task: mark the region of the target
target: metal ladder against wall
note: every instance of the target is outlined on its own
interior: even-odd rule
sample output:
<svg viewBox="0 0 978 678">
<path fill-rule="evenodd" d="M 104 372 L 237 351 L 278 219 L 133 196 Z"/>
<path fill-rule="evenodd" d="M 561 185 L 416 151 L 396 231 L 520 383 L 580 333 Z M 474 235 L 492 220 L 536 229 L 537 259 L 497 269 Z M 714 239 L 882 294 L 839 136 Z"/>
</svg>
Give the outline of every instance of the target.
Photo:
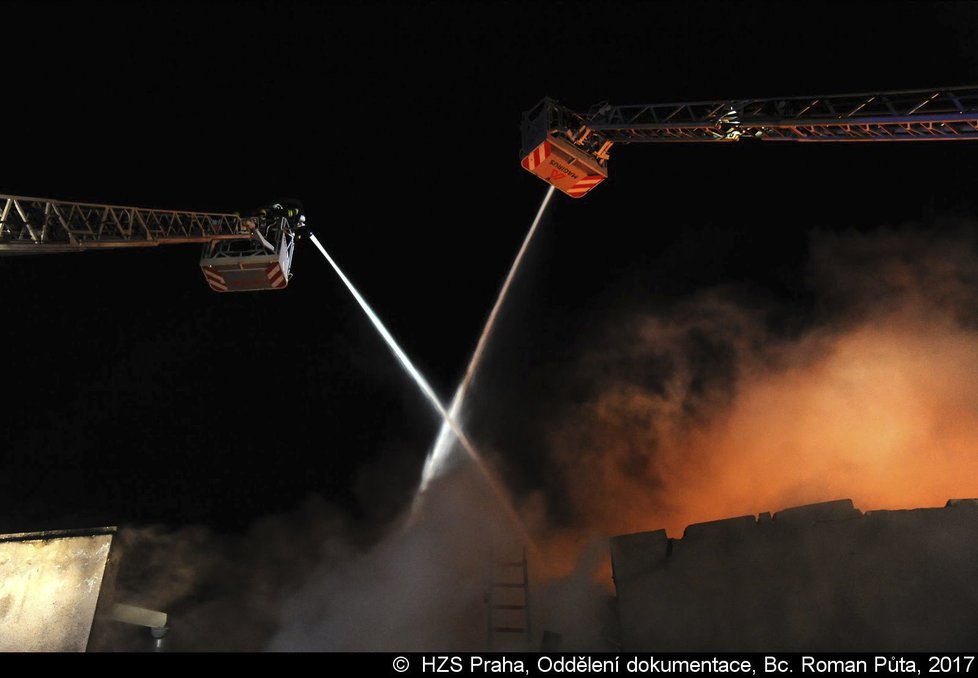
<svg viewBox="0 0 978 678">
<path fill-rule="evenodd" d="M 491 554 L 488 563 L 488 583 L 486 596 L 487 616 L 487 651 L 494 651 L 504 644 L 507 649 L 521 649 L 513 646 L 521 640 L 527 645 L 524 649 L 528 649 L 531 639 L 530 606 L 526 549 L 522 548 L 520 559 L 503 560 L 498 558 L 496 553 Z M 520 634 L 523 638 L 517 639 Z"/>
</svg>

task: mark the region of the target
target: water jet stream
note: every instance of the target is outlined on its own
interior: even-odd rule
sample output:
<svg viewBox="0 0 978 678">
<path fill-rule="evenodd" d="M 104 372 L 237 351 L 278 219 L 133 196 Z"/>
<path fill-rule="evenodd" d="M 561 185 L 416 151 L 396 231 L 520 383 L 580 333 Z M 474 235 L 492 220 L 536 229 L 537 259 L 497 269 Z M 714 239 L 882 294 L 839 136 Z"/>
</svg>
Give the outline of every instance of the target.
<svg viewBox="0 0 978 678">
<path fill-rule="evenodd" d="M 467 393 L 482 359 L 487 342 L 493 331 L 498 314 L 507 296 L 511 285 L 532 239 L 555 190 L 554 186 L 550 186 L 529 229 L 501 287 L 467 367 L 463 378 L 456 390 L 449 411 L 450 418 L 457 420 L 461 413 Z M 417 494 L 422 494 L 427 488 L 430 482 L 441 473 L 447 463 L 452 446 L 452 430 L 446 423 L 442 424 L 436 441 L 426 459 L 419 488 Z"/>
<path fill-rule="evenodd" d="M 411 361 L 370 306 L 324 248 L 314 234 L 310 234 L 310 239 L 323 255 L 354 297 L 378 332 L 404 368 L 434 408 L 441 416 L 444 422 L 459 441 L 473 462 L 477 465 L 485 480 L 516 527 L 520 530 L 522 538 L 532 547 L 532 541 L 527 533 L 522 521 L 514 509 L 504 488 L 486 464 L 455 419 L 448 412 L 429 383 Z"/>
</svg>

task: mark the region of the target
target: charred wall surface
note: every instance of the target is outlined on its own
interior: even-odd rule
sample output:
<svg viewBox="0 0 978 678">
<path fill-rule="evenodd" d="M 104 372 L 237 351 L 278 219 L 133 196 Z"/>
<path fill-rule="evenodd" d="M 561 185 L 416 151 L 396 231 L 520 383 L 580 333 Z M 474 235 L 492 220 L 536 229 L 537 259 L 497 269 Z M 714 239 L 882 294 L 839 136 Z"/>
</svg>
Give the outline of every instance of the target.
<svg viewBox="0 0 978 678">
<path fill-rule="evenodd" d="M 793 508 L 783 511 L 690 525 L 680 539 L 668 539 L 664 530 L 619 536 L 610 540 L 623 649 L 631 651 L 902 651 L 959 650 L 978 645 L 978 500 L 952 500 L 943 508 L 859 512 L 848 499 Z"/>
</svg>

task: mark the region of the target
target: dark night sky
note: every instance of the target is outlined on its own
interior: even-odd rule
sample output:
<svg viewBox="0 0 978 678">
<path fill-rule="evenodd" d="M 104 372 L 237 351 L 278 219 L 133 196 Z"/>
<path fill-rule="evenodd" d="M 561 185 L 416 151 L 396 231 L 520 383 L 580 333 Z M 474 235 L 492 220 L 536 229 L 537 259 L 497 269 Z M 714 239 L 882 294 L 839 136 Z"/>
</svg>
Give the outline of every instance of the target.
<svg viewBox="0 0 978 678">
<path fill-rule="evenodd" d="M 180 209 L 244 210 L 287 195 L 302 199 L 314 230 L 446 399 L 459 379 L 502 278 L 546 187 L 519 168 L 519 115 L 546 94 L 581 110 L 600 100 L 628 103 L 900 89 L 978 83 L 978 6 L 966 4 L 771 4 L 619 3 L 417 3 L 412 7 L 374 3 L 0 3 L 4 23 L 1 192 Z M 198 268 L 196 246 L 0 259 L 6 311 L 0 332 L 5 358 L 0 484 L 0 527 L 11 530 L 125 522 L 201 523 L 232 530 L 317 492 L 358 515 L 388 517 L 409 495 L 438 424 L 319 254 L 310 245 L 297 252 L 292 283 L 284 293 L 218 295 L 207 289 Z M 581 202 L 558 195 L 500 328 L 477 399 L 487 414 L 473 422 L 475 436 L 503 452 L 521 490 L 537 483 L 541 425 L 581 389 L 563 370 L 587 338 L 623 309 L 657 308 L 690 291 L 725 282 L 800 309 L 808 303 L 801 269 L 811 228 L 865 229 L 943 214 L 975 215 L 975 147 L 968 144 L 617 147 L 609 181 Z"/>
</svg>

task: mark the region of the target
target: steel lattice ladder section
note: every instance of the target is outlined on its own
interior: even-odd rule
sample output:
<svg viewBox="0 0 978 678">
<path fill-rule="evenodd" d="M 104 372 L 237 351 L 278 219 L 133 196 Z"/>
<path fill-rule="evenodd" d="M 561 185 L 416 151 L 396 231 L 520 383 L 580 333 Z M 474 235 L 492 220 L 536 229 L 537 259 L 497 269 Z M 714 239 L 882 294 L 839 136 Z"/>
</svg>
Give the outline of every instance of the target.
<svg viewBox="0 0 978 678">
<path fill-rule="evenodd" d="M 520 560 L 497 560 L 494 553 L 489 559 L 488 570 L 488 583 L 486 596 L 487 614 L 487 650 L 494 651 L 500 638 L 522 635 L 528 648 L 531 637 L 528 575 L 526 549 L 522 548 Z"/>
</svg>

